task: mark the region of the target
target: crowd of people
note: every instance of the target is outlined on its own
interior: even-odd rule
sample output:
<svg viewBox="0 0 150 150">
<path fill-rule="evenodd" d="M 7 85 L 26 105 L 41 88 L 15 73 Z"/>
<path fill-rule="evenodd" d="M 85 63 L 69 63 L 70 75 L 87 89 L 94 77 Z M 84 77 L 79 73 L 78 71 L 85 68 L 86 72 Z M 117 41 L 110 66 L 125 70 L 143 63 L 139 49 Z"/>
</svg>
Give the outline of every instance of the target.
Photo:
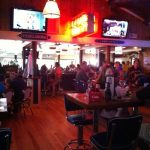
<svg viewBox="0 0 150 150">
<path fill-rule="evenodd" d="M 86 65 L 88 69 L 89 68 L 91 68 L 86 64 L 88 63 L 84 61 L 80 64 L 77 64 L 77 66 L 73 64 L 73 62 L 65 68 L 62 68 L 60 64 L 58 63 L 60 62 L 56 62 L 54 66 L 49 69 L 45 66 L 47 65 L 43 65 L 40 70 L 41 82 L 43 92 L 44 91 L 46 90 L 51 91 L 51 96 L 55 96 L 56 95 L 56 91 L 60 89 L 60 86 L 62 78 L 62 74 L 64 73 L 68 74 L 71 73 L 76 74 L 76 80 L 81 80 L 79 81 L 83 80 L 85 83 L 90 75 L 91 74 L 85 75 L 87 74 Z M 86 77 L 87 79 L 85 79 Z"/>
<path fill-rule="evenodd" d="M 76 74 L 75 77 L 75 86 L 78 85 L 77 84 L 81 86 L 75 87 L 77 91 L 80 92 L 85 92 L 88 87 L 88 83 L 94 81 L 96 85 L 97 83 L 101 89 L 105 89 L 106 87 L 106 80 L 107 76 L 112 76 L 114 79 L 114 95 L 120 98 L 125 95 L 130 93 L 128 92 L 132 90 L 133 89 L 139 89 L 139 87 L 145 87 L 149 86 L 149 78 L 144 74 L 144 70 L 140 64 L 139 59 L 136 58 L 133 64 L 132 65 L 128 62 L 130 61 L 119 63 L 121 62 L 109 63 L 108 63 L 104 61 L 100 67 L 98 68 L 88 65 L 86 61 L 84 61 L 76 66 L 72 63 L 67 67 L 64 69 L 60 66 L 59 62 L 55 62 L 55 65 L 49 69 L 44 65 L 40 68 L 39 72 L 41 80 L 41 90 L 43 91 L 47 90 L 51 91 L 51 95 L 54 96 L 56 95 L 56 91 L 59 90 L 61 81 L 62 79 L 62 74 L 65 73 L 72 72 Z M 13 97 L 12 102 L 14 105 L 14 111 L 17 111 L 17 106 L 15 106 L 16 101 L 18 101 L 23 98 L 23 92 L 22 92 L 27 86 L 26 80 L 22 77 L 22 73 L 5 73 L 5 75 L 1 74 L 0 79 L 0 96 L 3 97 L 2 93 L 4 93 L 9 90 L 13 90 L 14 94 Z M 142 97 L 142 94 L 137 93 L 138 97 Z"/>
<path fill-rule="evenodd" d="M 112 63 L 108 63 L 104 61 L 100 67 L 99 66 L 99 70 L 94 69 L 88 65 L 87 66 L 87 62 L 83 61 L 80 65 L 80 69 L 77 71 L 76 76 L 76 80 L 78 83 L 81 82 L 85 84 L 84 88 L 87 88 L 87 85 L 89 81 L 93 81 L 96 83 L 94 84 L 99 84 L 101 89 L 105 89 L 106 87 L 106 80 L 107 76 L 110 76 L 114 78 L 114 96 L 121 97 L 127 95 L 131 91 L 139 89 L 142 87 L 150 86 L 149 85 L 149 78 L 144 72 L 144 70 L 140 63 L 139 59 L 137 57 L 132 64 L 128 61 L 125 63 L 126 62 L 122 62 L 122 64 L 119 62 Z M 82 90 L 85 91 L 87 90 Z"/>
<path fill-rule="evenodd" d="M 49 70 L 48 69 L 46 66 L 47 65 L 43 65 L 40 70 L 41 80 L 41 86 L 43 91 L 45 92 L 47 90 L 51 91 L 52 94 L 50 95 L 55 96 L 56 94 L 56 87 L 60 88 L 59 87 L 59 86 L 61 78 L 63 71 L 63 70 L 60 65 L 59 62 L 56 62 L 54 67 Z"/>
<path fill-rule="evenodd" d="M 24 98 L 24 92 L 23 92 L 27 87 L 27 86 L 26 82 L 22 76 L 22 74 L 18 73 L 10 72 L 6 72 L 6 74 L 1 74 L 0 77 L 0 98 L 5 97 L 5 94 L 8 92 L 12 91 L 13 95 L 12 96 L 11 101 L 8 102 L 8 106 L 12 107 L 7 109 L 10 109 L 14 113 L 18 113 L 20 110 L 19 102 L 21 102 Z"/>
<path fill-rule="evenodd" d="M 111 76 L 114 77 L 114 92 L 116 96 L 120 97 L 122 93 L 119 93 L 125 90 L 124 94 L 125 94 L 130 90 L 128 89 L 133 89 L 148 85 L 149 83 L 149 78 L 144 74 L 144 70 L 140 64 L 139 59 L 136 58 L 132 65 L 129 61 L 120 63 L 121 62 L 109 63 L 108 63 L 104 61 L 100 67 L 98 68 L 88 65 L 86 61 L 84 61 L 76 66 L 72 63 L 64 69 L 62 68 L 58 62 L 56 62 L 54 67 L 49 70 L 47 69 L 46 65 L 43 65 L 40 70 L 41 79 L 42 87 L 43 90 L 47 88 L 51 88 L 53 97 L 55 95 L 56 87 L 60 82 L 63 73 L 67 73 L 72 72 L 76 74 L 76 78 L 75 79 L 76 83 L 83 84 L 85 89 L 82 91 L 86 91 L 87 85 L 89 81 L 93 80 L 96 82 L 95 83 L 99 84 L 101 89 L 105 89 L 106 87 L 106 80 L 107 76 Z"/>
</svg>

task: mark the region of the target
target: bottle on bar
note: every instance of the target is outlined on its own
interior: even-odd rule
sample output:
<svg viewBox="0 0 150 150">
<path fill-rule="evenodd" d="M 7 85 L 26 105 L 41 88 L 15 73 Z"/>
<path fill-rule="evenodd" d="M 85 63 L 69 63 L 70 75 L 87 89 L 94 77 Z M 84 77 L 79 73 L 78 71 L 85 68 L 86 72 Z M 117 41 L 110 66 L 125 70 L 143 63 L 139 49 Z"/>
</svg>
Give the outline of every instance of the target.
<svg viewBox="0 0 150 150">
<path fill-rule="evenodd" d="M 111 96 L 110 83 L 108 81 L 107 84 L 105 91 L 105 99 L 106 101 L 110 101 L 111 100 Z"/>
</svg>

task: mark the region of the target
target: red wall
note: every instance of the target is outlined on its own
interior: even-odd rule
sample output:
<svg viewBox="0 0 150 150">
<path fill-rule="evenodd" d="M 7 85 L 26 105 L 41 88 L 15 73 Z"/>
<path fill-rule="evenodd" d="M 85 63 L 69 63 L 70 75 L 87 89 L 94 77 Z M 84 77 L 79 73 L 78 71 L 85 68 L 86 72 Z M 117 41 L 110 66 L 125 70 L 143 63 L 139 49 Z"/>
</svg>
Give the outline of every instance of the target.
<svg viewBox="0 0 150 150">
<path fill-rule="evenodd" d="M 101 33 L 102 19 L 108 17 L 110 13 L 110 8 L 109 10 L 108 3 L 107 4 L 106 0 L 57 0 L 58 5 L 60 9 L 61 17 L 58 19 L 48 19 L 48 33 L 51 34 L 70 34 L 70 23 L 72 19 L 72 18 L 83 12 L 89 13 L 93 13 L 96 14 L 96 17 L 98 25 L 98 32 L 93 35 L 90 36 L 99 37 L 100 37 Z"/>
</svg>

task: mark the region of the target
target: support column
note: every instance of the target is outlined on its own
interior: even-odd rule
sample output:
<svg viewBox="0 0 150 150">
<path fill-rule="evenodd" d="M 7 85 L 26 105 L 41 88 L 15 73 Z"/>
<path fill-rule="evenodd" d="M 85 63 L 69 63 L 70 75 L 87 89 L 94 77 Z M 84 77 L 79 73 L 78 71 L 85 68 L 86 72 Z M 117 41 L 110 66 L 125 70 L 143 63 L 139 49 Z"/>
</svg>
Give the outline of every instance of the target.
<svg viewBox="0 0 150 150">
<path fill-rule="evenodd" d="M 115 53 L 113 53 L 112 56 L 112 61 L 114 64 L 115 60 Z"/>
<path fill-rule="evenodd" d="M 106 46 L 106 58 L 105 59 L 107 60 L 104 60 L 108 63 L 110 63 L 110 54 L 111 46 Z"/>
<path fill-rule="evenodd" d="M 25 48 L 22 49 L 22 53 L 23 65 L 23 70 L 24 70 L 26 65 L 25 62 Z"/>
<path fill-rule="evenodd" d="M 32 41 L 32 55 L 33 69 L 33 104 L 38 104 L 39 98 L 39 94 L 38 91 L 39 93 L 38 87 L 39 89 L 38 80 L 38 69 L 37 71 L 38 67 L 36 62 L 37 56 L 37 42 L 36 41 Z"/>
<path fill-rule="evenodd" d="M 58 56 L 58 62 L 60 65 L 60 53 Z"/>
<path fill-rule="evenodd" d="M 139 59 L 141 63 L 141 66 L 143 66 L 143 51 L 140 51 L 139 54 Z"/>
<path fill-rule="evenodd" d="M 79 59 L 79 63 L 81 64 L 83 60 L 83 50 L 80 50 Z"/>
<path fill-rule="evenodd" d="M 99 51 L 99 66 L 103 65 L 102 64 L 105 60 L 105 54 Z"/>
</svg>

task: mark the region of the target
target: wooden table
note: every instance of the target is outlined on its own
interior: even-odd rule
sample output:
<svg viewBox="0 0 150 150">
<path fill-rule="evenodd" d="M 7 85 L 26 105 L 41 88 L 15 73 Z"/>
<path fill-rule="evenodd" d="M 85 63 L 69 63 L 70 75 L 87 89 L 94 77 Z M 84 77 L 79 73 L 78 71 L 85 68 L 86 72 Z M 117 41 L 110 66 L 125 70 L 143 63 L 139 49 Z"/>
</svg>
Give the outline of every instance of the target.
<svg viewBox="0 0 150 150">
<path fill-rule="evenodd" d="M 126 98 L 122 100 L 112 100 L 107 102 L 103 99 L 105 98 L 100 99 L 98 102 L 94 102 L 90 103 L 88 98 L 86 94 L 87 93 L 66 93 L 65 95 L 67 99 L 71 101 L 72 102 L 73 102 L 86 109 L 93 110 L 94 113 L 92 114 L 94 115 L 93 122 L 93 128 L 94 132 L 98 132 L 99 118 L 99 111 L 103 109 L 115 109 L 120 107 L 124 108 L 122 107 L 133 107 L 134 114 L 135 113 L 139 112 L 138 111 L 138 106 L 141 106 L 141 102 L 139 100 L 131 98 Z"/>
</svg>

